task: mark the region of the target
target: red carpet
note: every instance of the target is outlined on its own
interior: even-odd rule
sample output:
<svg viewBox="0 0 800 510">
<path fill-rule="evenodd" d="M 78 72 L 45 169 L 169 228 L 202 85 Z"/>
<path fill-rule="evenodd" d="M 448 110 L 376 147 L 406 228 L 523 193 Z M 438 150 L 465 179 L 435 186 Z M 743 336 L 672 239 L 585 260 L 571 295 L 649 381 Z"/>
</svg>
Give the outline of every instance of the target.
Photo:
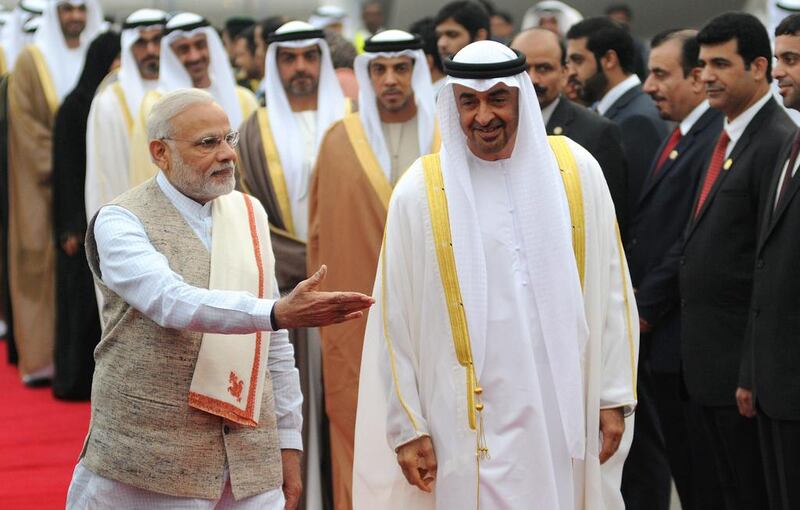
<svg viewBox="0 0 800 510">
<path fill-rule="evenodd" d="M 0 428 L 0 481 L 0 509 L 52 510 L 64 509 L 69 482 L 87 431 L 90 417 L 90 407 L 88 402 L 76 403 L 59 401 L 53 397 L 50 388 L 28 389 L 21 384 L 16 367 L 6 364 L 6 343 L 0 340 Z"/>
</svg>

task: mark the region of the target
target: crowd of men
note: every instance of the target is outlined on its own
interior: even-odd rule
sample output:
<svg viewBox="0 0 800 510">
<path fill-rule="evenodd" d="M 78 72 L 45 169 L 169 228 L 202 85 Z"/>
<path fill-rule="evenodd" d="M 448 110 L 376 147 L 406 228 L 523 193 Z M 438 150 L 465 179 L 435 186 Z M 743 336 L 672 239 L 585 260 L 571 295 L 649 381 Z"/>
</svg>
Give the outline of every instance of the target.
<svg viewBox="0 0 800 510">
<path fill-rule="evenodd" d="M 92 423 L 71 484 L 67 507 L 174 508 L 437 508 L 668 509 L 673 480 L 683 509 L 800 509 L 800 386 L 794 370 L 800 363 L 798 243 L 800 133 L 786 110 L 800 110 L 800 14 L 788 14 L 771 33 L 755 16 L 735 11 L 659 33 L 646 43 L 630 35 L 630 8 L 610 5 L 605 16 L 587 18 L 561 1 L 547 0 L 530 7 L 516 32 L 513 18 L 486 1 L 456 0 L 404 30 L 388 27 L 379 1 L 367 1 L 362 7 L 363 29 L 351 32 L 344 10 L 325 5 L 303 22 L 282 16 L 230 18 L 220 33 L 199 13 L 139 9 L 116 25 L 104 20 L 98 0 L 20 0 L 0 33 L 0 180 L 1 288 L 9 358 L 27 386 L 51 386 L 57 398 L 92 401 Z"/>
</svg>

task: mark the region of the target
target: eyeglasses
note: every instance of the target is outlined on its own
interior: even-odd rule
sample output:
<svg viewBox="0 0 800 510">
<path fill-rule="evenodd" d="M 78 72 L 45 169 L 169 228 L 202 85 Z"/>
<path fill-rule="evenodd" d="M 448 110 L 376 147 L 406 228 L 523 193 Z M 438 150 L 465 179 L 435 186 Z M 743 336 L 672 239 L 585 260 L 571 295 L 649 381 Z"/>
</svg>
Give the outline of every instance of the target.
<svg viewBox="0 0 800 510">
<path fill-rule="evenodd" d="M 197 140 L 190 140 L 167 137 L 162 137 L 161 140 L 168 140 L 185 142 L 190 143 L 196 148 L 205 153 L 212 153 L 219 149 L 221 144 L 224 142 L 230 147 L 235 149 L 239 145 L 240 133 L 236 129 L 223 136 L 207 136 Z"/>
</svg>

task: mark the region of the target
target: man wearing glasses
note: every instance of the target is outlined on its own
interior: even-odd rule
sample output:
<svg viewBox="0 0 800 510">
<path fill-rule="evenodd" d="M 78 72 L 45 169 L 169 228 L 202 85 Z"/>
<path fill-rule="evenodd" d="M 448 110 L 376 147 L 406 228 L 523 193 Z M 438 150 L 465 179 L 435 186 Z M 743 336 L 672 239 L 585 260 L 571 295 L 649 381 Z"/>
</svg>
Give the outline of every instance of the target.
<svg viewBox="0 0 800 510">
<path fill-rule="evenodd" d="M 278 291 L 266 214 L 257 200 L 233 190 L 238 132 L 232 130 L 226 113 L 209 93 L 195 89 L 183 89 L 164 95 L 153 107 L 147 121 L 150 155 L 160 170 L 157 175 L 101 208 L 87 228 L 87 258 L 104 298 L 104 333 L 95 354 L 96 364 L 92 396 L 92 423 L 69 491 L 67 508 L 215 508 L 295 508 L 301 494 L 300 470 L 302 394 L 286 329 L 325 325 L 360 318 L 373 299 L 358 293 L 317 291 L 327 272 L 324 266 L 281 299 Z"/>
</svg>

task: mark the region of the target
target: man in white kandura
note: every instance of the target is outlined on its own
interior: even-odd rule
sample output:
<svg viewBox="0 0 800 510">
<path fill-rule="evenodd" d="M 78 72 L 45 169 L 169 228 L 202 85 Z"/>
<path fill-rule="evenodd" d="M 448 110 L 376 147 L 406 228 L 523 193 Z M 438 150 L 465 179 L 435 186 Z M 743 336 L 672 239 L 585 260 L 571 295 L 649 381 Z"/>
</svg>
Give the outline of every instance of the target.
<svg viewBox="0 0 800 510">
<path fill-rule="evenodd" d="M 362 362 L 356 434 L 354 478 L 354 509 L 419 509 L 621 509 L 620 478 L 633 427 L 623 421 L 635 409 L 635 375 L 638 344 L 637 316 L 612 204 L 600 167 L 587 151 L 564 137 L 547 137 L 523 56 L 496 42 L 482 41 L 468 45 L 444 66 L 449 78 L 438 98 L 438 118 L 442 134 L 442 153 L 418 159 L 396 186 L 389 208 L 384 244 L 373 293 L 377 301 L 367 325 Z"/>
<path fill-rule="evenodd" d="M 85 195 L 87 218 L 91 218 L 99 208 L 130 188 L 129 180 L 129 148 L 134 119 L 144 95 L 156 89 L 158 84 L 160 44 L 167 18 L 167 13 L 154 9 L 139 9 L 126 18 L 121 35 L 121 64 L 115 81 L 99 91 L 92 102 L 88 120 L 86 140 L 87 148 Z"/>
</svg>

